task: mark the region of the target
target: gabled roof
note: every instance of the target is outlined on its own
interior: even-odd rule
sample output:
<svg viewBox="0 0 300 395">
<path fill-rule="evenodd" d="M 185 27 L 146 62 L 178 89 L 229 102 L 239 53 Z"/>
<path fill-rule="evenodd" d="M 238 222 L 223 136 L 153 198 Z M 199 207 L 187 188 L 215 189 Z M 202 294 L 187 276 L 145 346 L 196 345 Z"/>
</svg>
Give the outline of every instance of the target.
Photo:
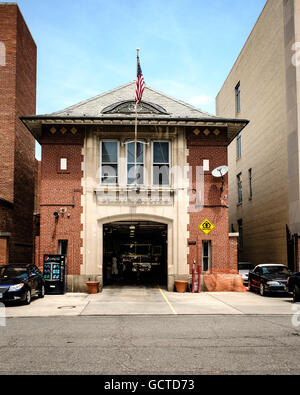
<svg viewBox="0 0 300 395">
<path fill-rule="evenodd" d="M 118 125 L 133 125 L 135 121 L 135 105 L 134 100 L 135 94 L 136 82 L 134 81 L 120 87 L 74 105 L 63 110 L 48 114 L 33 116 L 24 116 L 20 119 L 39 142 L 41 136 L 43 124 L 50 124 L 63 123 L 70 124 L 85 123 L 97 125 L 104 125 L 109 124 Z M 220 118 L 196 108 L 191 105 L 179 100 L 173 98 L 156 90 L 146 86 L 144 91 L 142 103 L 138 108 L 138 121 L 143 123 L 144 125 L 148 124 L 192 126 L 211 126 L 228 127 L 228 140 L 232 140 L 247 124 L 248 120 L 236 119 Z"/>
<path fill-rule="evenodd" d="M 106 108 L 115 104 L 127 102 L 133 102 L 135 95 L 136 81 L 132 82 L 84 101 L 62 110 L 48 115 L 52 116 L 67 117 L 65 116 L 88 117 L 105 117 L 105 115 L 101 112 Z M 200 110 L 188 104 L 170 97 L 158 91 L 146 86 L 143 96 L 143 102 L 152 103 L 165 109 L 164 117 L 166 114 L 171 118 L 216 118 L 215 116 Z M 127 116 L 130 114 L 119 113 L 119 117 Z M 151 115 L 147 112 L 147 116 Z M 139 115 L 143 117 L 143 113 Z M 155 116 L 160 115 L 156 113 Z"/>
</svg>

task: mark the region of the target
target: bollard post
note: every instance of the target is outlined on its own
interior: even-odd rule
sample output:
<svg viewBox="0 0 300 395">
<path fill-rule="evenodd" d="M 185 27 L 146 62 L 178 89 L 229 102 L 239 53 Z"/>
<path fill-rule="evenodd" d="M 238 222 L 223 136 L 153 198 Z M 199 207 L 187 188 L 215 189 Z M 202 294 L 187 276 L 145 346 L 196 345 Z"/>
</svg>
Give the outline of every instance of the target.
<svg viewBox="0 0 300 395">
<path fill-rule="evenodd" d="M 201 274 L 201 265 L 199 261 L 198 268 L 198 293 L 200 293 L 200 288 Z"/>
<path fill-rule="evenodd" d="M 194 259 L 193 263 L 192 272 L 192 293 L 195 293 L 195 268 L 196 262 Z"/>
</svg>

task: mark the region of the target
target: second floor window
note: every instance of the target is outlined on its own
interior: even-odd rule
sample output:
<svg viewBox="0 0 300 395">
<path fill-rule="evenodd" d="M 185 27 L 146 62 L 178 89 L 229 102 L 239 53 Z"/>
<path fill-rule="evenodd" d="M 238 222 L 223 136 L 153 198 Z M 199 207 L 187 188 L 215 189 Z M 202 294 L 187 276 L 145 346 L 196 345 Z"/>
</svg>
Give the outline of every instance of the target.
<svg viewBox="0 0 300 395">
<path fill-rule="evenodd" d="M 241 204 L 243 202 L 242 185 L 242 173 L 240 173 L 237 177 L 237 182 L 238 198 L 238 204 Z"/>
<path fill-rule="evenodd" d="M 135 152 L 135 143 L 133 142 L 128 144 L 127 145 L 127 184 L 130 185 L 135 183 L 135 176 L 136 178 L 136 184 L 141 185 L 145 184 L 144 183 L 144 146 L 146 146 L 142 143 L 137 143 L 136 150 L 136 162 L 134 158 Z M 135 169 L 135 162 L 136 164 L 136 172 Z"/>
<path fill-rule="evenodd" d="M 152 172 L 153 186 L 169 186 L 170 184 L 170 142 L 153 142 L 153 149 L 152 165 L 153 167 Z"/>
<path fill-rule="evenodd" d="M 101 182 L 104 184 L 118 184 L 118 151 L 119 149 L 117 141 L 102 141 L 101 144 Z"/>
</svg>

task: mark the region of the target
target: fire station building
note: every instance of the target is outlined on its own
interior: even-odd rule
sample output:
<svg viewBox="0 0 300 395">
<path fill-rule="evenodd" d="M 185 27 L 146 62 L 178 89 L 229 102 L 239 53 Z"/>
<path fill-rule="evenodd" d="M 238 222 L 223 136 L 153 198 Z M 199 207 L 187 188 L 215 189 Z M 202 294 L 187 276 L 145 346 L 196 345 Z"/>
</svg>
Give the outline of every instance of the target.
<svg viewBox="0 0 300 395">
<path fill-rule="evenodd" d="M 135 81 L 116 89 L 53 114 L 21 117 L 23 122 L 42 147 L 42 157 L 40 203 L 40 235 L 37 241 L 36 261 L 41 266 L 44 254 L 67 254 L 68 291 L 86 291 L 86 282 L 90 280 L 100 281 L 101 287 L 109 284 L 154 283 L 166 286 L 172 292 L 174 288 L 174 280 L 189 279 L 194 261 L 201 272 L 201 289 L 211 291 L 243 291 L 242 281 L 237 271 L 237 248 L 238 234 L 229 234 L 228 217 L 228 177 L 216 178 L 212 175 L 212 170 L 227 163 L 227 146 L 247 124 L 246 120 L 227 119 L 216 117 L 150 88 L 146 86 L 142 104 L 138 108 L 138 141 L 135 148 Z M 137 270 L 137 265 L 144 270 Z"/>
</svg>

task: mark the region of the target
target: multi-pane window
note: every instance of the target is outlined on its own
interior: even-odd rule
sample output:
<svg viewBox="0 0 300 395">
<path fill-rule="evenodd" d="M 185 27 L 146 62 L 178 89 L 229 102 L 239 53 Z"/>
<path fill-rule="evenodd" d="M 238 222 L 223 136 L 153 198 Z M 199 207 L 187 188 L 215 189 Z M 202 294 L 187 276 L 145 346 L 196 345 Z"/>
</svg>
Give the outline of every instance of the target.
<svg viewBox="0 0 300 395">
<path fill-rule="evenodd" d="M 242 154 L 242 136 L 240 132 L 237 137 L 237 159 L 241 158 Z"/>
<path fill-rule="evenodd" d="M 152 162 L 153 170 L 152 168 L 153 186 L 166 186 L 170 185 L 170 142 L 153 142 L 152 146 L 153 150 L 152 157 Z"/>
<path fill-rule="evenodd" d="M 102 141 L 101 144 L 101 182 L 104 184 L 117 184 L 118 182 L 118 141 Z"/>
<path fill-rule="evenodd" d="M 202 241 L 202 272 L 207 272 L 210 268 L 211 270 L 211 241 Z"/>
<path fill-rule="evenodd" d="M 135 183 L 135 176 L 136 178 L 136 184 L 140 185 L 144 185 L 144 161 L 145 155 L 144 150 L 145 144 L 138 142 L 136 145 L 136 162 L 134 157 L 135 155 L 135 143 L 133 142 L 127 144 L 127 184 L 130 185 Z M 135 163 L 136 165 L 136 172 L 135 169 Z"/>
<path fill-rule="evenodd" d="M 237 182 L 238 198 L 238 204 L 241 204 L 243 202 L 242 185 L 242 173 L 240 173 L 237 177 Z"/>
<path fill-rule="evenodd" d="M 249 169 L 248 173 L 249 171 L 249 199 L 252 200 L 253 194 L 253 178 L 252 169 Z"/>
<path fill-rule="evenodd" d="M 241 110 L 241 88 L 240 83 L 238 83 L 235 89 L 236 105 L 236 111 L 238 114 Z"/>
</svg>

